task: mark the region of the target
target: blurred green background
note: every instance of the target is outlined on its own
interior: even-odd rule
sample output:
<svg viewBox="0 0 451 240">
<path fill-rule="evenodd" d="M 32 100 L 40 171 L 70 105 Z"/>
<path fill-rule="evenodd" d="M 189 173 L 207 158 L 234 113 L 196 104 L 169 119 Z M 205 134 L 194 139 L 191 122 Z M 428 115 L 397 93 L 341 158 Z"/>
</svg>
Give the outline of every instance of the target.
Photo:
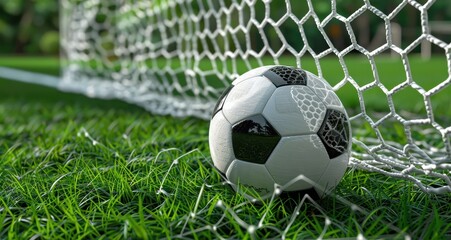
<svg viewBox="0 0 451 240">
<path fill-rule="evenodd" d="M 59 49 L 59 1 L 53 0 L 0 0 L 0 55 L 58 55 Z M 402 47 L 406 46 L 421 34 L 420 13 L 417 9 L 408 4 L 392 18 L 392 22 L 398 23 L 402 28 Z M 372 49 L 371 42 L 378 32 L 378 28 L 384 23 L 381 18 L 367 11 L 351 23 L 356 35 L 359 45 Z M 334 18 L 324 29 L 332 40 L 337 49 L 342 49 L 350 44 L 350 40 L 346 33 L 345 25 Z M 429 21 L 451 21 L 451 3 L 446 0 L 439 0 L 434 3 L 428 11 Z M 307 37 L 311 43 L 313 49 L 320 51 L 328 46 L 317 29 L 313 20 L 309 19 L 304 25 Z M 348 17 L 363 5 L 364 1 L 348 0 L 336 0 L 337 12 L 344 17 Z M 331 5 L 330 0 L 314 0 L 313 8 L 322 21 L 331 11 Z M 391 12 L 403 1 L 399 0 L 388 1 L 372 0 L 371 4 L 387 15 Z M 269 5 L 271 9 L 271 18 L 277 20 L 286 12 L 285 1 L 270 1 Z M 298 16 L 304 15 L 308 8 L 306 1 L 291 0 L 292 11 Z M 299 34 L 291 34 L 286 36 L 288 43 L 296 49 L 300 48 L 303 41 L 299 41 Z M 271 47 L 276 50 L 280 42 L 276 32 L 270 29 L 267 34 Z M 256 6 L 256 20 L 263 19 L 265 14 L 263 1 L 257 1 Z M 292 33 L 297 31 L 297 24 L 284 24 L 281 28 L 282 32 Z M 210 6 L 199 5 L 199 2 L 206 5 L 208 1 L 198 0 L 191 2 L 192 9 L 207 8 Z M 445 41 L 449 40 L 451 36 L 436 34 L 434 35 Z M 168 0 L 155 0 L 154 5 L 165 4 Z M 256 46 L 263 44 L 260 40 L 256 39 Z M 417 0 L 421 4 L 425 4 L 426 0 Z M 111 4 L 106 0 L 104 4 Z M 433 52 L 438 50 L 432 48 Z"/>
<path fill-rule="evenodd" d="M 44 54 L 47 55 L 57 55 L 59 51 L 59 35 L 58 31 L 59 27 L 59 1 L 55 0 L 0 0 L 0 54 L 10 55 L 15 54 L 38 55 Z"/>
</svg>

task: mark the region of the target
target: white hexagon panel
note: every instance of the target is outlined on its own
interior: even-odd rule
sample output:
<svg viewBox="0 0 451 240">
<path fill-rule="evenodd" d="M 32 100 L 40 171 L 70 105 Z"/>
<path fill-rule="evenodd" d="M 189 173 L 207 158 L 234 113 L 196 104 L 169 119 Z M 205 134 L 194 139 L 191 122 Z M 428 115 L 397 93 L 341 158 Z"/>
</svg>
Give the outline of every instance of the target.
<svg viewBox="0 0 451 240">
<path fill-rule="evenodd" d="M 253 196 L 254 195 L 248 196 L 250 195 L 245 196 L 249 199 L 262 197 L 266 198 L 272 195 L 274 191 L 274 185 L 275 183 L 272 177 L 269 173 L 265 166 L 265 165 L 238 160 L 234 160 L 228 169 L 226 175 L 228 180 L 235 184 L 231 186 L 237 191 L 238 184 L 240 184 L 251 189 L 259 195 Z"/>
<path fill-rule="evenodd" d="M 232 82 L 232 85 L 236 85 L 242 82 L 243 81 L 253 77 L 262 76 L 263 74 L 264 73 L 273 66 L 263 66 L 251 70 L 241 75 Z"/>
<path fill-rule="evenodd" d="M 263 111 L 263 115 L 282 136 L 287 136 L 316 133 L 320 128 L 326 112 L 326 107 L 323 103 L 309 87 L 301 85 L 289 85 L 277 88 L 267 103 Z"/>
<path fill-rule="evenodd" d="M 217 169 L 224 173 L 226 172 L 227 168 L 230 164 L 235 158 L 232 146 L 232 140 L 231 131 L 232 125 L 225 118 L 221 111 L 216 113 L 210 123 L 209 140 L 210 154 L 211 152 L 212 159 L 215 159 L 214 164 Z"/>
<path fill-rule="evenodd" d="M 276 88 L 267 78 L 259 76 L 247 79 L 232 87 L 232 89 L 228 93 L 227 97 L 224 102 L 222 109 L 225 117 L 230 123 L 234 124 L 239 121 L 245 118 L 249 117 L 253 115 L 260 114 L 265 106 L 268 100 L 273 93 Z"/>
<path fill-rule="evenodd" d="M 330 160 L 330 162 L 328 166 L 324 172 L 318 183 L 322 188 L 315 189 L 320 197 L 321 197 L 330 193 L 338 184 L 341 180 L 345 173 L 348 165 L 349 157 L 349 153 L 345 153 L 335 158 Z"/>
<path fill-rule="evenodd" d="M 313 135 L 306 135 L 283 137 L 272 153 L 265 165 L 271 175 L 277 184 L 281 185 L 285 185 L 297 177 L 303 175 L 307 178 L 316 183 L 318 183 L 329 164 L 330 159 L 326 150 L 320 141 L 318 136 L 315 134 Z M 312 184 L 307 181 L 300 180 L 288 186 L 283 190 L 290 191 L 297 191 L 312 188 Z"/>
</svg>

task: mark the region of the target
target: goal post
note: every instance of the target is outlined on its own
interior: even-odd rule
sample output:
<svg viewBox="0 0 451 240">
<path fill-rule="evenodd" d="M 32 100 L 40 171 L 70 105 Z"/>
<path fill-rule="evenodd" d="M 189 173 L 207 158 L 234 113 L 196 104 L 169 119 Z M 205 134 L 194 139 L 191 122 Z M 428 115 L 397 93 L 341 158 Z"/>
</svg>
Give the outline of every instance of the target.
<svg viewBox="0 0 451 240">
<path fill-rule="evenodd" d="M 326 79 L 342 99 L 350 114 L 354 134 L 351 166 L 411 181 L 424 191 L 431 193 L 451 193 L 451 130 L 449 100 L 451 92 L 451 45 L 446 39 L 431 32 L 429 22 L 441 14 L 439 1 L 402 0 L 398 1 L 346 0 L 286 0 L 282 1 L 260 0 L 163 0 L 157 1 L 143 0 L 87 1 L 61 0 L 62 79 L 59 85 L 61 89 L 82 92 L 92 97 L 117 98 L 137 104 L 157 114 L 169 114 L 175 116 L 194 116 L 208 120 L 218 97 L 234 78 L 251 69 L 265 65 L 281 64 L 301 67 Z M 432 60 L 424 61 L 419 57 L 421 45 L 433 45 L 434 54 Z"/>
</svg>

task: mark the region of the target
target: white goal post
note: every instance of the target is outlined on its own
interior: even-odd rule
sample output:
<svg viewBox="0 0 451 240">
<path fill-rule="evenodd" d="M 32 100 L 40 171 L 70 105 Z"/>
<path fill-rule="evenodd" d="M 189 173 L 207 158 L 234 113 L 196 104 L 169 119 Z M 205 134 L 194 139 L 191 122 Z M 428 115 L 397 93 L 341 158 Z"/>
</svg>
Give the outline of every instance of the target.
<svg viewBox="0 0 451 240">
<path fill-rule="evenodd" d="M 451 92 L 451 44 L 431 33 L 429 22 L 437 1 L 401 0 L 397 1 L 349 0 L 329 0 L 325 1 L 299 0 L 118 0 L 109 1 L 93 0 L 87 1 L 61 0 L 61 34 L 63 67 L 60 87 L 65 90 L 81 92 L 94 97 L 117 98 L 140 105 L 154 113 L 178 116 L 194 116 L 208 120 L 219 94 L 238 76 L 246 71 L 263 65 L 282 64 L 304 68 L 321 76 L 330 82 L 349 110 L 354 134 L 351 166 L 414 182 L 421 190 L 431 193 L 451 193 L 451 108 L 441 101 Z M 438 51 L 435 55 L 439 62 L 439 73 L 425 73 L 417 56 L 423 43 L 432 44 Z M 379 39 L 380 44 L 370 44 L 372 39 Z M 375 31 L 382 25 L 384 31 Z M 406 34 L 398 34 L 401 28 Z M 393 58 L 385 57 L 392 52 Z"/>
</svg>

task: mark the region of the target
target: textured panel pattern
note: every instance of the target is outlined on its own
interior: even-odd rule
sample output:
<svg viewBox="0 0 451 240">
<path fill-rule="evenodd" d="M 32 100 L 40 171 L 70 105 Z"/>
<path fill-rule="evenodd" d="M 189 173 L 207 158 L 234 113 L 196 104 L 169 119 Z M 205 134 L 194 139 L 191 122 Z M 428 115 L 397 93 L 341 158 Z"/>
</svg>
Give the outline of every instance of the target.
<svg viewBox="0 0 451 240">
<path fill-rule="evenodd" d="M 342 107 L 342 106 L 341 102 L 336 94 L 333 90 L 328 84 L 327 82 L 318 78 L 312 74 L 309 74 L 309 80 L 307 84 L 308 86 L 312 88 L 316 95 L 329 107 L 329 106 Z"/>
<path fill-rule="evenodd" d="M 319 138 L 315 135 L 310 135 L 310 140 L 312 144 L 315 148 L 320 149 L 324 147 L 324 146 L 320 138 Z"/>
<path fill-rule="evenodd" d="M 324 119 L 325 111 L 326 113 L 326 108 L 320 99 L 307 87 L 297 86 L 292 86 L 291 89 L 291 95 L 293 99 L 297 104 L 298 107 L 302 113 L 304 118 L 306 121 L 311 131 L 318 129 L 322 122 L 321 120 Z"/>
<path fill-rule="evenodd" d="M 281 137 L 278 133 L 262 115 L 257 115 L 246 119 L 234 125 L 232 129 L 232 139 L 234 152 L 237 159 L 255 163 L 265 163 L 273 150 L 281 138 Z"/>
<path fill-rule="evenodd" d="M 306 85 L 307 83 L 307 76 L 306 72 L 300 69 L 295 68 L 286 66 L 277 66 L 268 70 L 264 75 L 265 76 L 271 80 L 277 87 L 287 85 Z"/>
<path fill-rule="evenodd" d="M 318 134 L 326 149 L 331 159 L 336 157 L 340 155 L 345 152 L 348 146 L 349 142 L 349 131 L 348 120 L 345 114 L 335 110 L 327 110 L 326 118 L 325 119 Z"/>
</svg>

